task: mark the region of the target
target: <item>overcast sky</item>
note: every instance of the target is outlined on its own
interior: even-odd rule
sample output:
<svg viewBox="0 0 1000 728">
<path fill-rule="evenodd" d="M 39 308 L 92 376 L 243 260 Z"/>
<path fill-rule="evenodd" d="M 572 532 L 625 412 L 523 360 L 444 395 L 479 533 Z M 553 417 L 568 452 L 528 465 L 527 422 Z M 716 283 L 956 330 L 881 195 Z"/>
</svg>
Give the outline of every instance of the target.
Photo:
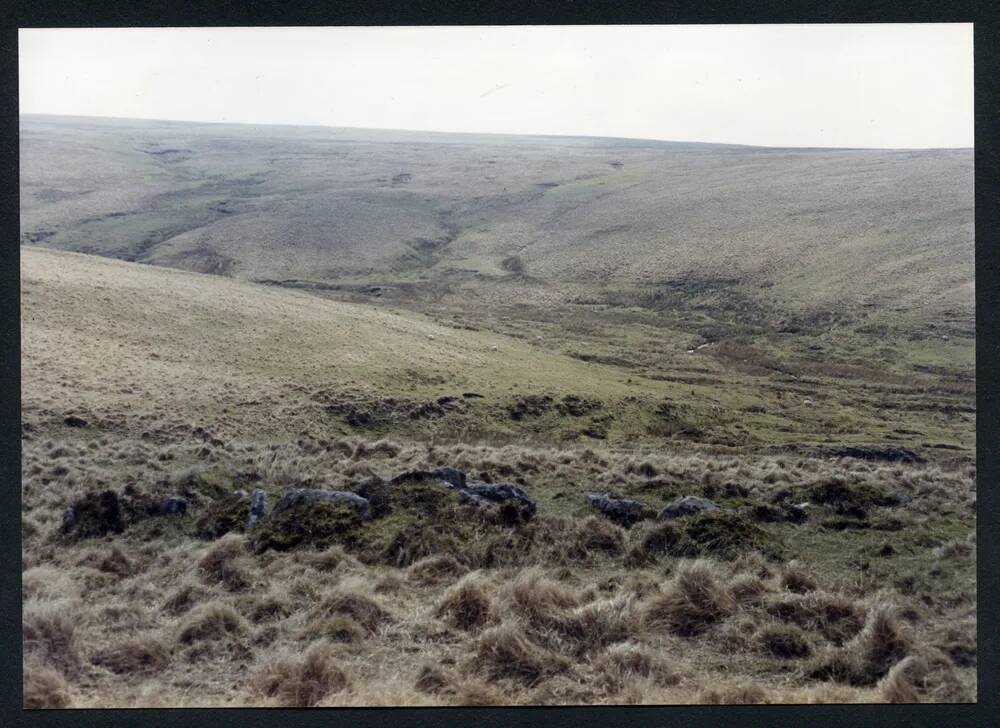
<svg viewBox="0 0 1000 728">
<path fill-rule="evenodd" d="M 948 147 L 973 145 L 973 64 L 971 24 L 878 24 L 874 25 L 489 27 L 419 28 L 33 29 L 20 31 L 20 112 L 181 120 L 300 124 L 450 131 L 612 136 L 784 146 Z"/>
</svg>

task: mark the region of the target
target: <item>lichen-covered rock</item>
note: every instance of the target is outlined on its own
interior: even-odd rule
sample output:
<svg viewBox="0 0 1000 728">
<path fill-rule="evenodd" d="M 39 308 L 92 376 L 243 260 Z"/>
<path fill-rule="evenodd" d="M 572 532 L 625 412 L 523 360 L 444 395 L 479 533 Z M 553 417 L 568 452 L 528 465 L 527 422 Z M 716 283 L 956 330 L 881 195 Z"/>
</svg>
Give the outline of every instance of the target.
<svg viewBox="0 0 1000 728">
<path fill-rule="evenodd" d="M 452 488 L 463 488 L 466 484 L 466 475 L 462 471 L 449 467 L 440 467 L 433 470 L 414 470 L 406 471 L 392 478 L 390 484 L 394 486 L 414 482 L 439 481 Z"/>
<path fill-rule="evenodd" d="M 272 516 L 292 508 L 297 508 L 306 504 L 325 502 L 348 505 L 355 509 L 360 517 L 365 520 L 371 517 L 371 510 L 369 501 L 358 494 L 346 491 L 314 489 L 296 489 L 288 492 L 276 503 L 272 512 Z"/>
<path fill-rule="evenodd" d="M 612 521 L 622 526 L 629 527 L 633 525 L 642 518 L 646 505 L 639 501 L 615 497 L 605 491 L 600 493 L 588 493 L 586 497 L 593 508 Z"/>
<path fill-rule="evenodd" d="M 520 520 L 529 521 L 536 513 L 536 504 L 524 490 L 514 485 L 507 483 L 491 484 L 475 480 L 467 482 L 464 488 L 459 489 L 459 494 L 463 502 L 480 507 L 495 504 L 515 509 Z"/>
<path fill-rule="evenodd" d="M 659 520 L 665 519 L 676 518 L 693 515 L 705 511 L 720 510 L 720 506 L 712 501 L 701 497 L 691 495 L 680 497 L 663 508 L 658 515 Z"/>
</svg>

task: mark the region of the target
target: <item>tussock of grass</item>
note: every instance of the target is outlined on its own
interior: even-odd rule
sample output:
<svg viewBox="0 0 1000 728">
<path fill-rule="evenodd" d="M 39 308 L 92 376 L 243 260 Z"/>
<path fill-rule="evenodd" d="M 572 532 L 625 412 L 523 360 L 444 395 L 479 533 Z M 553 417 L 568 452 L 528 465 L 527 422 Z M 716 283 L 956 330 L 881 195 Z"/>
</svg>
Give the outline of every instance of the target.
<svg viewBox="0 0 1000 728">
<path fill-rule="evenodd" d="M 490 680 L 512 680 L 530 688 L 548 677 L 566 671 L 570 668 L 569 660 L 529 640 L 522 625 L 510 621 L 482 632 L 476 643 L 472 666 Z"/>
<path fill-rule="evenodd" d="M 288 598 L 283 595 L 275 593 L 269 593 L 258 597 L 252 597 L 244 612 L 253 623 L 258 624 L 282 619 L 293 613 L 294 607 Z"/>
<path fill-rule="evenodd" d="M 414 688 L 420 692 L 437 695 L 445 693 L 454 692 L 454 690 L 447 674 L 436 666 L 424 664 L 420 669 L 414 683 Z"/>
<path fill-rule="evenodd" d="M 251 586 L 253 579 L 249 571 L 243 564 L 247 553 L 245 536 L 236 534 L 227 534 L 211 546 L 199 562 L 198 569 L 206 583 L 212 584 L 217 583 L 221 584 L 231 591 L 239 591 L 244 590 Z"/>
<path fill-rule="evenodd" d="M 162 608 L 166 613 L 175 616 L 179 616 L 187 612 L 204 599 L 207 593 L 204 588 L 196 584 L 186 583 L 174 590 L 163 603 Z"/>
<path fill-rule="evenodd" d="M 490 621 L 494 613 L 493 601 L 490 595 L 491 587 L 481 572 L 472 572 L 464 577 L 444 593 L 435 610 L 435 615 L 454 626 L 467 631 L 479 629 Z"/>
<path fill-rule="evenodd" d="M 780 624 L 766 627 L 759 632 L 758 638 L 761 649 L 765 654 L 782 659 L 798 659 L 807 657 L 812 654 L 812 649 L 805 635 L 800 628 L 790 625 Z"/>
<path fill-rule="evenodd" d="M 65 674 L 75 674 L 79 667 L 79 657 L 76 628 L 78 623 L 76 605 L 63 600 L 50 602 L 27 602 L 22 613 L 22 636 L 24 652 L 36 658 L 41 662 L 56 668 Z"/>
<path fill-rule="evenodd" d="M 524 619 L 528 624 L 542 626 L 552 625 L 565 610 L 575 607 L 579 604 L 579 597 L 575 591 L 560 582 L 547 578 L 540 568 L 530 568 L 522 571 L 510 582 L 504 585 L 500 591 L 500 595 L 504 608 Z"/>
<path fill-rule="evenodd" d="M 455 580 L 468 572 L 468 568 L 449 554 L 441 554 L 430 556 L 412 564 L 407 570 L 408 579 L 418 584 L 427 585 L 433 585 Z"/>
<path fill-rule="evenodd" d="M 335 647 L 324 641 L 319 641 L 310 645 L 303 655 L 287 654 L 271 658 L 252 676 L 251 685 L 266 697 L 275 699 L 280 707 L 312 707 L 329 695 L 349 688 L 351 681 L 347 673 L 338 663 Z"/>
<path fill-rule="evenodd" d="M 780 582 L 782 587 L 789 591 L 800 594 L 816 590 L 818 586 L 815 577 L 808 572 L 799 564 L 793 561 L 786 565 L 781 572 Z"/>
<path fill-rule="evenodd" d="M 170 658 L 169 648 L 159 639 L 150 635 L 131 639 L 104 649 L 91 656 L 91 663 L 107 669 L 116 674 L 154 674 L 160 672 L 169 664 Z"/>
<path fill-rule="evenodd" d="M 63 709 L 72 707 L 72 699 L 69 685 L 63 675 L 50 667 L 40 664 L 33 660 L 29 660 L 24 663 L 22 688 L 23 698 L 23 709 Z"/>
<path fill-rule="evenodd" d="M 311 640 L 323 639 L 336 643 L 346 643 L 353 644 L 362 642 L 366 635 L 366 629 L 353 618 L 345 615 L 338 615 L 330 617 L 316 617 L 307 625 L 304 636 Z"/>
<path fill-rule="evenodd" d="M 825 679 L 857 686 L 872 686 L 888 673 L 891 668 L 909 654 L 914 646 L 912 635 L 899 619 L 896 608 L 890 605 L 878 605 L 870 610 L 862 631 L 843 647 L 820 656 L 809 670 L 809 675 L 816 679 Z"/>
<path fill-rule="evenodd" d="M 313 607 L 311 614 L 314 619 L 320 617 L 329 618 L 335 616 L 346 616 L 351 618 L 365 629 L 368 633 L 374 633 L 380 626 L 393 620 L 392 615 L 371 597 L 364 593 L 363 588 L 355 583 L 348 582 L 335 587 L 326 594 L 322 596 L 318 604 Z"/>
<path fill-rule="evenodd" d="M 909 655 L 895 664 L 878 684 L 877 689 L 883 700 L 892 703 L 912 703 L 925 702 L 946 703 L 967 702 L 972 700 L 968 690 L 959 679 L 952 664 L 946 656 L 933 650 L 924 650 L 922 654 Z"/>
<path fill-rule="evenodd" d="M 575 525 L 575 536 L 567 553 L 572 559 L 587 559 L 598 555 L 617 556 L 624 552 L 625 546 L 625 534 L 624 530 L 605 519 L 594 516 L 589 516 Z"/>
<path fill-rule="evenodd" d="M 837 644 L 843 643 L 858 633 L 864 624 L 864 613 L 849 599 L 843 596 L 817 591 L 802 595 L 792 595 L 779 597 L 768 603 L 765 608 L 768 614 L 784 622 L 794 624 L 808 632 L 819 632 L 827 639 Z"/>
<path fill-rule="evenodd" d="M 767 584 L 758 576 L 751 574 L 738 574 L 729 581 L 728 590 L 734 602 L 740 605 L 755 605 L 761 602 L 768 590 Z"/>
<path fill-rule="evenodd" d="M 593 662 L 597 677 L 597 682 L 604 689 L 613 693 L 621 691 L 637 679 L 650 679 L 656 684 L 662 686 L 676 685 L 681 679 L 674 673 L 658 653 L 640 644 L 629 642 L 621 642 L 610 646 Z"/>
<path fill-rule="evenodd" d="M 245 619 L 232 607 L 224 602 L 212 601 L 200 605 L 194 609 L 181 621 L 177 637 L 178 642 L 182 644 L 189 644 L 209 640 L 217 640 L 233 636 L 244 634 L 248 628 Z"/>
<path fill-rule="evenodd" d="M 733 599 L 716 577 L 716 573 L 708 562 L 698 560 L 682 565 L 674 579 L 665 592 L 651 598 L 644 606 L 643 621 L 646 627 L 652 629 L 665 629 L 682 637 L 692 637 L 702 634 L 713 625 L 731 614 L 736 606 Z"/>
</svg>

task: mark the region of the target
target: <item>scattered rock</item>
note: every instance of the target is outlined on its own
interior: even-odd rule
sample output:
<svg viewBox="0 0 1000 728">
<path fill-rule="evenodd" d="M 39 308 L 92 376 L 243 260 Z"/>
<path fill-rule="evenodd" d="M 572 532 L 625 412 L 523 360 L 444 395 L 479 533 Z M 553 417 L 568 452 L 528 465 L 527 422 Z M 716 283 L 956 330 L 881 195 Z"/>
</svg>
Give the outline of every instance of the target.
<svg viewBox="0 0 1000 728">
<path fill-rule="evenodd" d="M 173 515 L 183 515 L 187 513 L 188 502 L 185 498 L 178 496 L 168 496 L 161 501 L 158 511 L 160 515 L 168 516 Z"/>
<path fill-rule="evenodd" d="M 246 527 L 249 528 L 267 515 L 267 495 L 262 489 L 255 489 L 250 498 L 250 507 L 246 522 Z"/>
<path fill-rule="evenodd" d="M 275 515 L 283 511 L 300 506 L 307 503 L 326 502 L 351 505 L 363 520 L 370 518 L 371 512 L 369 501 L 358 494 L 345 491 L 313 489 L 296 489 L 286 493 L 275 505 L 271 515 Z"/>
<path fill-rule="evenodd" d="M 74 415 L 70 415 L 65 418 L 63 422 L 66 426 L 75 428 L 79 428 L 86 427 L 88 423 L 84 419 Z"/>
<path fill-rule="evenodd" d="M 488 506 L 492 504 L 498 504 L 507 509 L 514 508 L 510 515 L 516 515 L 519 520 L 527 521 L 533 517 L 536 511 L 536 504 L 524 490 L 514 485 L 507 483 L 491 484 L 479 481 L 469 481 L 464 487 L 458 489 L 462 502 L 479 507 Z"/>
<path fill-rule="evenodd" d="M 546 412 L 551 409 L 553 401 L 551 397 L 546 395 L 542 396 L 533 395 L 522 397 L 518 399 L 511 405 L 507 409 L 510 418 L 516 420 L 521 420 L 527 417 L 537 417 L 542 415 Z"/>
<path fill-rule="evenodd" d="M 924 459 L 912 451 L 907 449 L 889 446 L 869 446 L 849 446 L 833 449 L 829 454 L 834 457 L 845 457 L 861 459 L 871 461 L 879 461 L 909 463 L 923 463 Z"/>
<path fill-rule="evenodd" d="M 709 511 L 720 510 L 720 506 L 712 501 L 701 497 L 688 495 L 679 498 L 664 507 L 657 516 L 658 519 L 676 518 L 693 515 L 705 511 Z"/>
<path fill-rule="evenodd" d="M 565 395 L 557 405 L 557 409 L 560 414 L 576 417 L 580 417 L 595 411 L 601 409 L 602 405 L 601 401 L 585 399 L 575 395 Z"/>
<path fill-rule="evenodd" d="M 643 502 L 615 497 L 608 493 L 603 493 L 588 493 L 586 497 L 592 507 L 614 522 L 625 527 L 630 527 L 643 517 L 646 506 Z"/>
</svg>

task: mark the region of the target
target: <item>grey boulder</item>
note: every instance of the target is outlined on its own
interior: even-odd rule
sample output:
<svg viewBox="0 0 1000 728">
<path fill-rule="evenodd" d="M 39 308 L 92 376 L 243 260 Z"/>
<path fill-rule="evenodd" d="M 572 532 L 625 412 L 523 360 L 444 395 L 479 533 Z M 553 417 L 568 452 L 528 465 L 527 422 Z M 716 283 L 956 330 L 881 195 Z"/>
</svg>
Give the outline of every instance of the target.
<svg viewBox="0 0 1000 728">
<path fill-rule="evenodd" d="M 588 493 L 587 498 L 591 506 L 613 522 L 626 526 L 634 525 L 641 518 L 646 505 L 641 502 L 633 500 L 615 497 L 606 492 L 601 493 Z"/>
<path fill-rule="evenodd" d="M 536 513 L 536 504 L 524 490 L 514 485 L 507 483 L 491 484 L 480 481 L 468 481 L 466 485 L 458 490 L 462 502 L 477 506 L 487 506 L 492 504 L 511 505 L 515 507 L 523 519 L 528 520 Z"/>
<path fill-rule="evenodd" d="M 288 492 L 275 504 L 272 515 L 288 509 L 310 503 L 325 502 L 346 504 L 354 507 L 362 519 L 368 519 L 371 511 L 369 501 L 357 494 L 345 491 L 314 489 L 296 489 Z"/>
<path fill-rule="evenodd" d="M 684 496 L 675 500 L 663 508 L 659 514 L 657 519 L 669 519 L 687 516 L 710 510 L 721 510 L 719 505 L 705 498 L 694 496 Z"/>
</svg>

